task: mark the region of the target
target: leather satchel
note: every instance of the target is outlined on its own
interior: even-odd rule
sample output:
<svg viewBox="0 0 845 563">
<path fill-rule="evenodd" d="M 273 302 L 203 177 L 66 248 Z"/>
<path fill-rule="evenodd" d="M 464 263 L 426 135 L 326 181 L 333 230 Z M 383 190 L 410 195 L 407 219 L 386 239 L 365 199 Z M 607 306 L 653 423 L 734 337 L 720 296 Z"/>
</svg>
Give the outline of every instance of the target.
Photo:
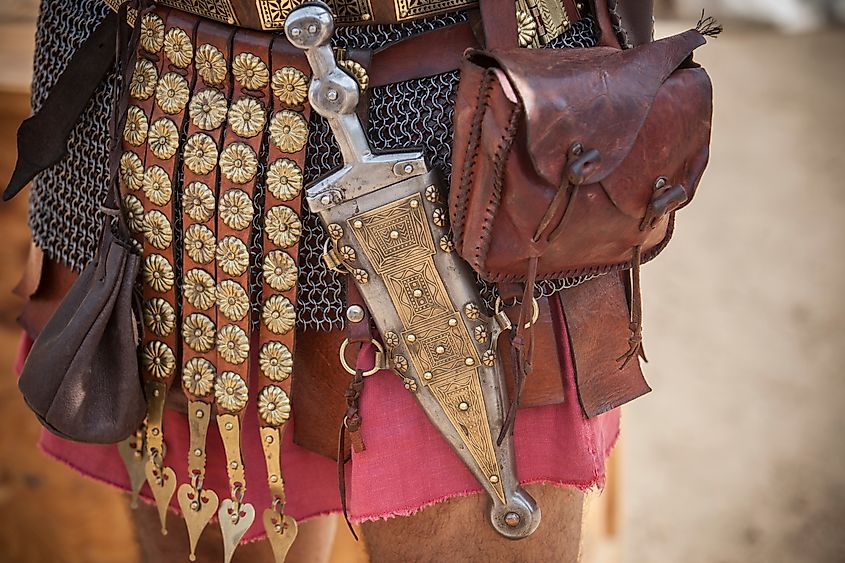
<svg viewBox="0 0 845 563">
<path fill-rule="evenodd" d="M 123 71 L 123 91 L 117 96 L 110 129 L 110 184 L 102 210 L 106 216 L 96 256 L 84 269 L 35 341 L 22 371 L 19 386 L 26 402 L 47 429 L 64 438 L 82 442 L 116 443 L 133 434 L 142 423 L 146 410 L 138 363 L 137 348 L 142 327 L 140 302 L 136 289 L 141 257 L 132 240 L 121 202 L 118 179 L 120 135 L 125 122 L 126 88 L 134 62 L 134 45 L 138 39 L 140 26 L 136 26 L 129 39 L 125 3 L 119 13 L 108 17 L 87 41 L 99 45 L 92 58 L 90 49 L 81 48 L 65 72 L 72 74 L 86 65 L 108 70 L 115 58 L 115 51 L 102 47 L 106 43 L 117 44 L 118 60 Z M 62 119 L 62 105 L 47 103 L 38 121 L 48 123 Z M 27 142 L 19 159 L 44 165 L 31 155 L 35 142 Z M 73 90 L 74 79 L 60 80 L 68 89 Z M 68 92 L 55 91 L 50 94 L 58 99 Z M 40 168 L 36 166 L 26 174 L 35 174 Z M 61 143 L 55 141 L 51 146 L 60 147 Z"/>
<path fill-rule="evenodd" d="M 115 443 L 131 435 L 139 426 L 145 416 L 145 404 L 137 360 L 138 318 L 134 304 L 134 290 L 140 263 L 140 256 L 107 227 L 101 239 L 97 257 L 86 267 L 35 341 L 23 369 L 19 382 L 19 387 L 28 405 L 47 429 L 62 437 L 76 441 L 99 443 Z"/>
<path fill-rule="evenodd" d="M 692 52 L 721 30 L 712 19 L 703 20 L 696 29 L 627 50 L 620 50 L 601 0 L 597 7 L 603 45 L 594 48 L 554 50 L 517 48 L 513 2 L 493 0 L 481 4 L 487 50 L 468 50 L 463 63 L 456 107 L 452 181 L 449 204 L 456 249 L 485 280 L 496 282 L 522 282 L 596 274 L 631 268 L 656 256 L 670 240 L 676 211 L 691 201 L 708 160 L 712 106 L 711 84 L 707 72 L 692 60 Z"/>
</svg>

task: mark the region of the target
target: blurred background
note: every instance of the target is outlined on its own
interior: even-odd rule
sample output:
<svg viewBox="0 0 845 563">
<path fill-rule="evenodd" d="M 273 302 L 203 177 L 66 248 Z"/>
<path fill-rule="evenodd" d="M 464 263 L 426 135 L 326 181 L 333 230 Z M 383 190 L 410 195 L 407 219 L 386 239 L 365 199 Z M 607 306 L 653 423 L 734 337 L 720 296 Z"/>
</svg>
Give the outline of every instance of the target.
<svg viewBox="0 0 845 563">
<path fill-rule="evenodd" d="M 845 110 L 845 29 L 844 0 L 658 0 L 658 36 L 664 36 L 694 25 L 703 7 L 725 24 L 726 32 L 696 53 L 716 85 L 712 159 L 693 206 L 681 212 L 674 241 L 660 259 L 644 268 L 646 346 L 651 362 L 644 367 L 654 392 L 623 409 L 623 439 L 612 460 L 609 486 L 604 494 L 592 493 L 586 516 L 585 563 L 837 563 L 845 561 L 845 291 Z M 25 197 L 0 205 L 0 463 L 0 562 L 134 562 L 137 558 L 122 496 L 116 491 L 83 478 L 41 455 L 34 446 L 39 429 L 20 398 L 11 368 L 20 332 L 15 322 L 20 303 L 12 294 L 29 247 Z M 15 128 L 28 114 L 36 0 L 2 0 L 0 14 L 0 187 L 5 185 L 15 162 Z M 336 562 L 366 561 L 366 554 L 340 531 Z"/>
</svg>

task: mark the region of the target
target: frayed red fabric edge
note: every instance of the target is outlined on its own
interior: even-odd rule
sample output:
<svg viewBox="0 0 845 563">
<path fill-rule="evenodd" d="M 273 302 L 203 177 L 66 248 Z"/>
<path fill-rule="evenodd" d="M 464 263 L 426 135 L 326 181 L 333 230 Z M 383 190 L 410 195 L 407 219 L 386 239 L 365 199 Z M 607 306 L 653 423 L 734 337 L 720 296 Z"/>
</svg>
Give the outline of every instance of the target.
<svg viewBox="0 0 845 563">
<path fill-rule="evenodd" d="M 351 523 L 358 524 L 374 521 L 385 520 L 397 517 L 405 517 L 414 515 L 425 509 L 453 498 L 467 497 L 476 494 L 483 494 L 483 491 L 475 490 L 465 490 L 457 493 L 451 493 L 435 499 L 413 508 L 381 514 L 371 514 L 350 518 Z M 586 481 L 564 481 L 545 477 L 541 477 L 519 482 L 523 485 L 538 484 L 548 484 L 559 487 L 574 487 L 581 491 L 586 492 L 593 489 L 602 490 L 606 483 L 606 469 L 594 478 Z M 605 449 L 604 456 L 605 463 L 618 441 L 621 432 L 617 430 L 614 436 Z"/>
</svg>

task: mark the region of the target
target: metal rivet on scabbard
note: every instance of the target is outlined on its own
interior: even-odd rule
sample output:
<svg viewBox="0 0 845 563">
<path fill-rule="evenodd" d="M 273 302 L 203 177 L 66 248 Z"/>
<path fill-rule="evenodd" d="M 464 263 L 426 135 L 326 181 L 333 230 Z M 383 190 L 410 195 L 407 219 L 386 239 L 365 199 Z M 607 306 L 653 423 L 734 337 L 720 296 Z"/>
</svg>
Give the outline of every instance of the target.
<svg viewBox="0 0 845 563">
<path fill-rule="evenodd" d="M 422 290 L 418 289 L 415 289 L 413 292 L 413 296 L 416 298 L 421 298 L 423 294 Z"/>
<path fill-rule="evenodd" d="M 194 455 L 198 457 L 202 455 L 202 450 L 199 448 L 198 448 L 194 450 Z"/>
<path fill-rule="evenodd" d="M 337 100 L 339 95 L 338 94 L 337 90 L 331 89 L 326 93 L 327 100 L 331 101 L 335 101 Z"/>
<path fill-rule="evenodd" d="M 498 475 L 494 475 L 496 474 L 492 475 L 489 478 L 490 483 L 495 484 L 499 483 L 499 479 Z"/>
<path fill-rule="evenodd" d="M 458 322 L 457 319 L 451 318 L 450 318 L 448 322 L 448 326 L 453 327 L 457 326 Z"/>
<path fill-rule="evenodd" d="M 228 430 L 232 430 L 233 428 L 233 423 L 229 422 L 225 424 L 225 429 Z"/>
<path fill-rule="evenodd" d="M 200 419 L 204 417 L 204 412 L 201 410 L 197 410 L 195 414 L 196 418 L 198 418 Z"/>
<path fill-rule="evenodd" d="M 392 240 L 395 240 L 399 238 L 399 232 L 395 230 L 391 230 L 389 234 L 389 238 Z"/>
<path fill-rule="evenodd" d="M 290 36 L 291 35 L 294 37 L 298 37 L 301 35 L 302 31 L 300 28 L 296 27 L 289 29 Z"/>
<path fill-rule="evenodd" d="M 461 401 L 458 405 L 459 410 L 463 411 L 467 411 L 469 409 L 469 405 L 467 402 L 463 401 Z"/>
<path fill-rule="evenodd" d="M 363 224 L 361 220 L 355 220 L 353 223 L 354 228 L 359 229 L 363 227 Z"/>
<path fill-rule="evenodd" d="M 475 364 L 475 360 L 471 357 L 467 357 L 465 360 L 465 364 L 468 366 L 472 366 Z"/>
<path fill-rule="evenodd" d="M 437 354 L 441 354 L 445 353 L 445 347 L 442 345 L 438 345 L 437 347 L 436 345 L 435 351 Z"/>
<path fill-rule="evenodd" d="M 349 321 L 356 323 L 361 322 L 364 318 L 364 311 L 362 307 L 358 305 L 351 305 L 347 310 L 346 315 Z"/>
<path fill-rule="evenodd" d="M 331 202 L 331 198 L 329 195 L 325 195 L 321 197 L 320 202 L 321 204 L 326 205 L 330 204 Z"/>
<path fill-rule="evenodd" d="M 424 371 L 423 378 L 428 381 L 428 380 L 432 380 L 433 376 L 432 372 L 428 371 L 426 371 L 425 373 Z"/>
<path fill-rule="evenodd" d="M 521 517 L 517 513 L 513 512 L 509 512 L 505 515 L 504 520 L 507 525 L 511 527 L 515 527 L 519 525 L 521 521 Z"/>
<path fill-rule="evenodd" d="M 412 343 L 416 341 L 416 335 L 411 333 L 406 336 L 406 339 L 407 341 Z"/>
<path fill-rule="evenodd" d="M 417 209 L 419 206 L 419 201 L 415 200 L 411 200 L 409 206 L 413 209 Z"/>
</svg>

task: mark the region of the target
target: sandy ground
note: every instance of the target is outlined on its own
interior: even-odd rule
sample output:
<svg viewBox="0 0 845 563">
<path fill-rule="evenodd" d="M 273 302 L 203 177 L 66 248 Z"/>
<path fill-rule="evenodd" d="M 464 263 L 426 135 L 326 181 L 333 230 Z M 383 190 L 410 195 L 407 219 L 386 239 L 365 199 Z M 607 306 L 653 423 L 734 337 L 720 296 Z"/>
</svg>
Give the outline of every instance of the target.
<svg viewBox="0 0 845 563">
<path fill-rule="evenodd" d="M 744 563 L 830 563 L 845 561 L 845 412 L 843 285 L 845 234 L 845 178 L 843 90 L 845 86 L 845 31 L 786 37 L 737 25 L 699 51 L 698 60 L 711 71 L 716 92 L 712 161 L 693 205 L 679 214 L 676 238 L 661 258 L 644 268 L 646 347 L 652 362 L 645 369 L 655 392 L 624 410 L 624 542 L 627 562 Z"/>
<path fill-rule="evenodd" d="M 675 240 L 660 259 L 644 268 L 647 349 L 652 361 L 645 369 L 655 392 L 625 409 L 622 451 L 622 547 L 627 563 L 831 563 L 845 561 L 845 453 L 841 437 L 845 429 L 845 383 L 839 371 L 845 357 L 842 285 L 845 206 L 841 179 L 845 173 L 842 137 L 845 132 L 842 91 L 845 86 L 845 31 L 782 38 L 769 31 L 735 26 L 700 52 L 699 59 L 710 70 L 716 85 L 716 111 L 712 162 L 693 206 L 680 214 Z M 27 415 L 7 369 L 2 370 L 0 381 L 0 561 L 132 562 L 131 535 L 119 495 L 44 460 L 32 446 L 38 427 Z M 0 248 L 0 365 L 10 365 L 16 336 L 14 299 L 8 295 L 26 248 L 24 200 L 0 207 L 4 244 Z M 13 155 L 9 142 L 26 108 L 10 108 L 0 118 L 0 173 L 7 179 Z M 98 519 L 83 509 L 99 501 L 102 511 Z M 35 530 L 44 541 L 27 541 Z M 73 534 L 62 526 L 73 521 Z"/>
</svg>

